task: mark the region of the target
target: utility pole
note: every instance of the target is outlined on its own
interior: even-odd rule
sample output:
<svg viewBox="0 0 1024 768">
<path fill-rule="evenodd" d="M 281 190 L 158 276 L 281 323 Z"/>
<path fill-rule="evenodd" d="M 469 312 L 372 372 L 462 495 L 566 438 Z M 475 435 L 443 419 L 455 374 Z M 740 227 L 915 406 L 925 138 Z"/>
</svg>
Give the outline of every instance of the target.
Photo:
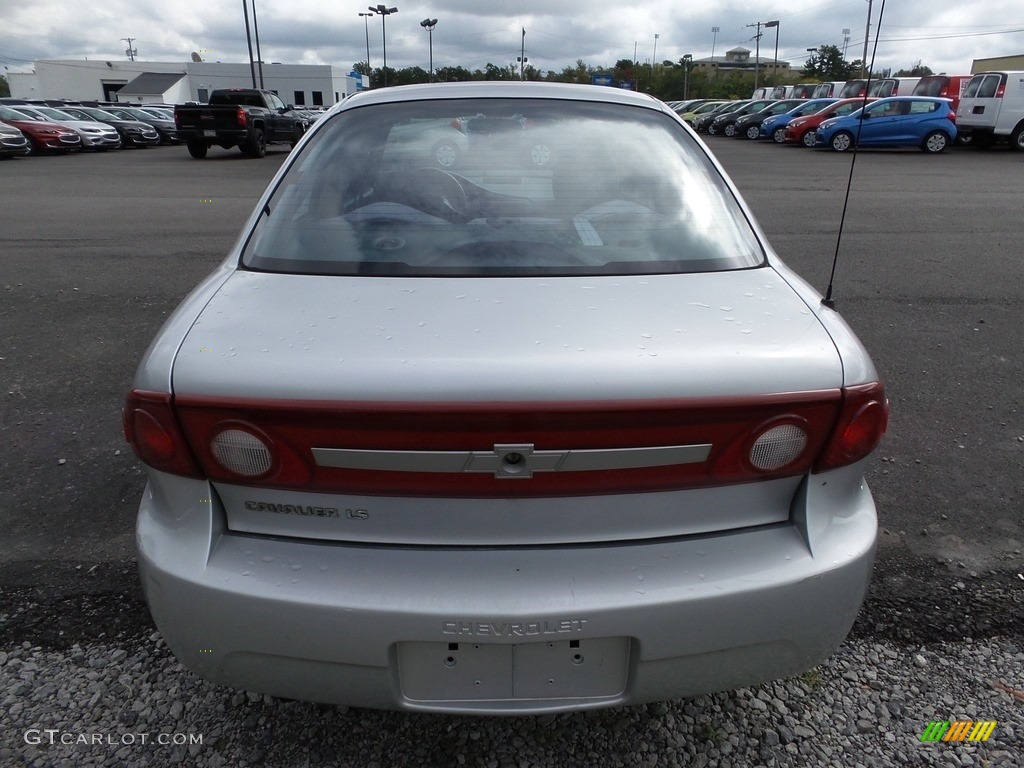
<svg viewBox="0 0 1024 768">
<path fill-rule="evenodd" d="M 522 28 L 521 45 L 521 54 L 517 59 L 520 64 L 520 80 L 525 81 L 525 65 L 528 59 L 525 56 L 525 27 Z"/>
<path fill-rule="evenodd" d="M 860 76 L 864 79 L 867 65 L 867 57 L 872 6 L 872 0 L 867 0 L 868 6 L 867 18 L 865 32 L 864 47 L 862 59 L 862 64 Z"/>
<path fill-rule="evenodd" d="M 125 52 L 129 59 L 134 62 L 137 54 L 137 49 L 133 48 L 132 44 L 136 39 L 128 37 L 130 38 L 122 38 L 121 41 L 127 42 L 128 46 Z"/>
<path fill-rule="evenodd" d="M 754 24 L 748 24 L 747 27 L 756 27 L 756 31 L 755 38 L 756 42 L 755 63 L 755 78 L 754 91 L 756 92 L 759 86 L 759 42 L 762 34 L 761 29 L 763 23 L 759 21 Z"/>
</svg>

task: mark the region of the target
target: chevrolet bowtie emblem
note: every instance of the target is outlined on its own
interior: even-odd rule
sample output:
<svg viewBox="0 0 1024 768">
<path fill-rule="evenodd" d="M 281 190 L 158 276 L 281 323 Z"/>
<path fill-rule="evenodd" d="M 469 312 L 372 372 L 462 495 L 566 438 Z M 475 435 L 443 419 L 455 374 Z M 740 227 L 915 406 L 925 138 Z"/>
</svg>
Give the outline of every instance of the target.
<svg viewBox="0 0 1024 768">
<path fill-rule="evenodd" d="M 568 472 L 633 469 L 696 463 L 706 460 L 711 448 L 711 444 L 593 449 L 536 450 L 533 444 L 495 444 L 491 451 L 426 451 L 313 448 L 312 453 L 318 466 L 351 469 L 430 473 L 489 473 L 500 479 L 528 479 L 538 472 Z"/>
</svg>

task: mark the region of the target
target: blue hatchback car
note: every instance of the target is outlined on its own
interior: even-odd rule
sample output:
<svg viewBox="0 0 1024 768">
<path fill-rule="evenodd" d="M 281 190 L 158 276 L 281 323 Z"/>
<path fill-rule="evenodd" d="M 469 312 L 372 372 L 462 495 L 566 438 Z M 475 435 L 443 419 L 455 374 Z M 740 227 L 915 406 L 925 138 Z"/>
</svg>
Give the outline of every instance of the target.
<svg viewBox="0 0 1024 768">
<path fill-rule="evenodd" d="M 776 143 L 781 144 L 785 143 L 785 128 L 794 118 L 815 113 L 823 109 L 838 100 L 837 98 L 820 98 L 808 100 L 781 115 L 775 115 L 765 118 L 760 127 L 760 139 L 771 138 Z"/>
<path fill-rule="evenodd" d="M 923 97 L 893 97 L 876 100 L 862 109 L 845 116 L 828 119 L 817 128 L 816 146 L 830 147 L 835 151 L 846 151 L 855 147 L 890 146 L 914 146 L 930 153 L 940 153 L 955 141 L 957 134 L 955 116 L 950 99 Z"/>
</svg>

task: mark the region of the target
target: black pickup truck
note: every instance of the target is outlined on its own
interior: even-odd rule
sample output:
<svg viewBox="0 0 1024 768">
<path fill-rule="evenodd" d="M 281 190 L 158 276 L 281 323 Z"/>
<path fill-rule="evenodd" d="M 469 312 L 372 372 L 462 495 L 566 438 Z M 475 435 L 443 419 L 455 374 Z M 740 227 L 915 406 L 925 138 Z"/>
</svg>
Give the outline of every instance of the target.
<svg viewBox="0 0 1024 768">
<path fill-rule="evenodd" d="M 208 105 L 180 105 L 175 107 L 174 115 L 179 137 L 184 140 L 192 157 L 201 159 L 205 157 L 210 146 L 216 145 L 226 149 L 238 146 L 244 154 L 254 157 L 264 157 L 268 143 L 290 143 L 293 147 L 302 136 L 307 122 L 284 104 L 278 96 L 271 91 L 256 89 L 233 88 L 212 91 Z"/>
</svg>

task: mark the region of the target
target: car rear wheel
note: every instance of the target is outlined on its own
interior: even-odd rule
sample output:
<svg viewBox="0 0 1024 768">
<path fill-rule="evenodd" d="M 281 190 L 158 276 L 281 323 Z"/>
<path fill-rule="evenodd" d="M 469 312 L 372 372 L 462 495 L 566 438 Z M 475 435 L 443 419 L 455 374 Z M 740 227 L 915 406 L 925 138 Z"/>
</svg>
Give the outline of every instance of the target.
<svg viewBox="0 0 1024 768">
<path fill-rule="evenodd" d="M 243 147 L 243 151 L 247 154 L 255 158 L 261 158 L 265 156 L 266 152 L 266 138 L 262 129 L 258 128 L 254 128 L 251 140 L 248 144 Z"/>
<path fill-rule="evenodd" d="M 1024 124 L 1020 124 L 1014 131 L 1010 138 L 1010 146 L 1017 151 L 1024 151 Z"/>
<path fill-rule="evenodd" d="M 779 127 L 774 130 L 772 134 L 772 138 L 775 143 L 781 144 L 785 143 L 785 135 L 786 131 L 785 127 Z"/>
<path fill-rule="evenodd" d="M 937 130 L 931 132 L 926 136 L 922 145 L 922 149 L 928 153 L 941 153 L 946 149 L 949 143 L 949 136 L 943 132 Z"/>
<path fill-rule="evenodd" d="M 746 137 L 751 140 L 755 140 L 759 138 L 760 131 L 759 126 L 753 125 L 746 128 Z"/>
<path fill-rule="evenodd" d="M 816 144 L 816 132 L 812 130 L 807 130 L 809 131 L 804 132 L 800 139 L 801 143 L 806 147 L 813 148 Z"/>
<path fill-rule="evenodd" d="M 834 151 L 841 152 L 850 150 L 854 145 L 854 138 L 852 134 L 846 131 L 839 131 L 832 137 L 831 146 Z"/>
<path fill-rule="evenodd" d="M 206 157 L 208 151 L 208 147 L 205 142 L 197 141 L 187 141 L 187 148 L 191 157 L 198 159 L 202 159 Z"/>
</svg>

